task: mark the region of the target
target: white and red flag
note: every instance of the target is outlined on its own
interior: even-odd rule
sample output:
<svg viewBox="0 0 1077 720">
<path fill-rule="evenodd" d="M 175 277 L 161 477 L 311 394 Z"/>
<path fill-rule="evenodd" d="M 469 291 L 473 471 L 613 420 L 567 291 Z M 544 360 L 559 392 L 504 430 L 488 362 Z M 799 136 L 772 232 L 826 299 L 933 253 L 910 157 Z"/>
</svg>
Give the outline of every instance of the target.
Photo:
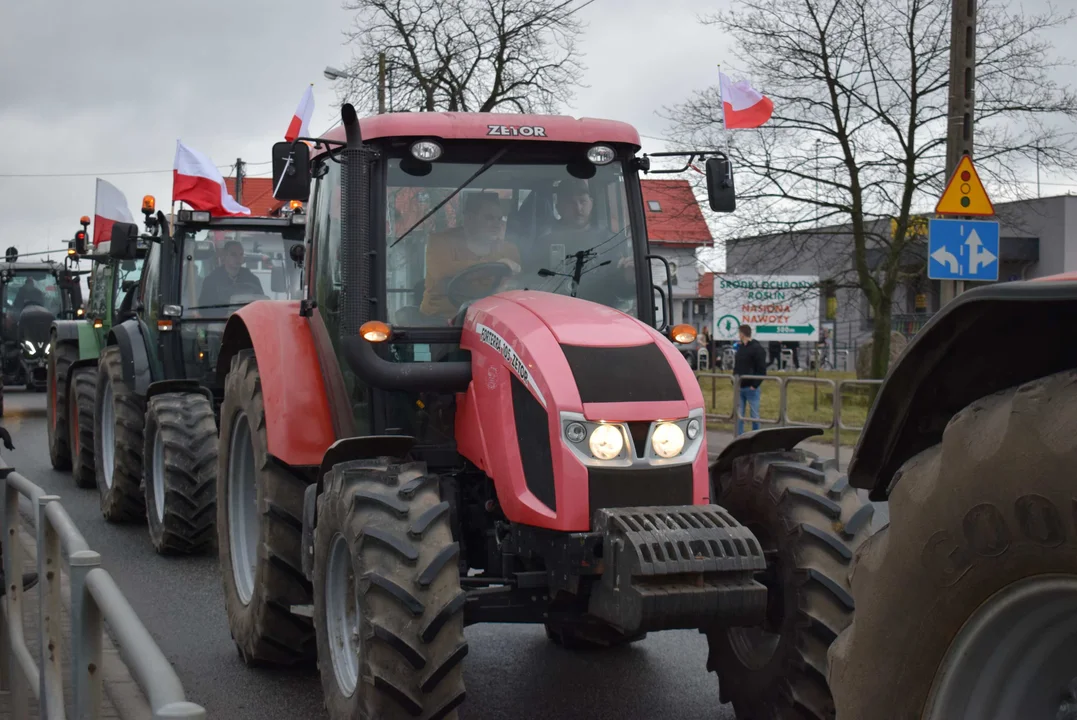
<svg viewBox="0 0 1077 720">
<path fill-rule="evenodd" d="M 135 223 L 134 218 L 130 211 L 126 197 L 118 188 L 103 179 L 97 178 L 96 183 L 95 209 L 93 222 L 92 245 L 95 247 L 102 243 L 110 242 L 113 225 L 117 222 Z"/>
<path fill-rule="evenodd" d="M 747 80 L 735 82 L 719 70 L 721 95 L 725 129 L 759 128 L 769 120 L 773 112 L 773 102 L 757 90 L 753 88 Z"/>
<path fill-rule="evenodd" d="M 309 137 L 309 126 L 314 107 L 313 88 L 312 83 L 305 91 L 293 116 L 285 134 L 285 140 L 290 142 L 304 136 Z"/>
<path fill-rule="evenodd" d="M 184 201 L 195 211 L 208 211 L 213 216 L 251 215 L 250 209 L 241 205 L 228 193 L 224 179 L 216 165 L 206 156 L 177 140 L 177 146 L 174 164 L 173 202 Z"/>
</svg>

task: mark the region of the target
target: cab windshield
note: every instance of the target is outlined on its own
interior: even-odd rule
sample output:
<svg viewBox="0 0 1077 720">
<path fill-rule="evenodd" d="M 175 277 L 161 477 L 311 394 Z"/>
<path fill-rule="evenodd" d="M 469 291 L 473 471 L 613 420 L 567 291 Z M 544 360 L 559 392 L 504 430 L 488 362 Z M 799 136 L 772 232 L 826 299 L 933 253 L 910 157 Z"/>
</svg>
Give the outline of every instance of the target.
<svg viewBox="0 0 1077 720">
<path fill-rule="evenodd" d="M 120 308 L 123 301 L 130 291 L 124 289 L 124 283 L 129 281 L 138 282 L 144 261 L 143 257 L 131 260 L 125 260 L 119 263 L 117 271 L 115 285 L 114 308 Z"/>
<path fill-rule="evenodd" d="M 53 315 L 59 315 L 62 309 L 61 290 L 56 278 L 50 273 L 46 271 L 15 271 L 14 276 L 3 286 L 3 306 L 5 312 L 20 312 L 27 304 L 35 304 L 45 306 Z"/>
<path fill-rule="evenodd" d="M 482 162 L 435 162 L 416 171 L 409 160 L 389 159 L 387 176 L 386 285 L 389 324 L 404 326 L 444 326 L 453 322 L 469 302 L 506 289 L 528 289 L 576 296 L 636 315 L 637 293 L 623 170 L 619 162 L 590 168 L 595 174 L 586 180 L 575 176 L 564 163 L 494 164 L 431 216 L 419 222 L 430 210 L 482 168 Z"/>
<path fill-rule="evenodd" d="M 230 229 L 210 228 L 187 233 L 181 238 L 183 253 L 181 302 L 185 316 L 213 320 L 224 320 L 242 306 L 259 299 L 297 299 L 301 297 L 299 270 L 289 258 L 290 247 L 297 241 L 284 238 L 280 230 Z"/>
</svg>

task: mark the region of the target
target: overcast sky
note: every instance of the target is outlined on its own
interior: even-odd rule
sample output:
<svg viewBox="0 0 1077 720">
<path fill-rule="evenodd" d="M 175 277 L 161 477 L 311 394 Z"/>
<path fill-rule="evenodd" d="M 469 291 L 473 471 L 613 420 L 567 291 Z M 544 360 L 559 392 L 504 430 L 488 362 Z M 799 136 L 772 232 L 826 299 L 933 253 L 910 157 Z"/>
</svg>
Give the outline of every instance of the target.
<svg viewBox="0 0 1077 720">
<path fill-rule="evenodd" d="M 116 0 L 53 0 L 49 2 L 3 1 L 0 18 L 0 248 L 14 244 L 23 252 L 63 246 L 78 228 L 78 217 L 93 214 L 95 176 L 102 176 L 123 190 L 136 217 L 142 195 L 154 194 L 163 210 L 171 200 L 171 172 L 176 138 L 212 157 L 226 175 L 237 157 L 245 159 L 250 175 L 268 175 L 270 147 L 282 136 L 306 84 L 314 82 L 316 109 L 311 129 L 319 133 L 338 119 L 331 105 L 337 98 L 322 72 L 326 65 L 343 66 L 351 55 L 342 35 L 351 18 L 338 0 L 186 0 L 179 2 Z M 733 63 L 732 43 L 715 28 L 699 26 L 695 15 L 728 4 L 711 0 L 598 0 L 584 11 L 590 27 L 582 43 L 588 88 L 580 89 L 570 113 L 627 120 L 646 136 L 661 137 L 666 125 L 656 111 L 715 81 L 715 65 Z M 83 174 L 77 177 L 10 177 L 22 174 Z M 662 143 L 647 139 L 645 150 L 661 150 Z M 1077 50 L 1071 42 L 1061 49 L 1077 59 Z M 1023 0 L 1027 8 L 1043 5 L 1048 0 Z M 1045 196 L 1067 188 L 1044 186 Z M 1057 0 L 1063 7 L 1077 0 Z"/>
</svg>

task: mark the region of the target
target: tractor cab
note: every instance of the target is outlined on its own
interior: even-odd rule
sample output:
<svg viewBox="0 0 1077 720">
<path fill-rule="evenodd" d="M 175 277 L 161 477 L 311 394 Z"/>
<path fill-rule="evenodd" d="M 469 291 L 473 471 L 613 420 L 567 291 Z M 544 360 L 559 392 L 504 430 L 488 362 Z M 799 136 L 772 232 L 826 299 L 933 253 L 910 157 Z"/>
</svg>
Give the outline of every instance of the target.
<svg viewBox="0 0 1077 720">
<path fill-rule="evenodd" d="M 245 305 L 259 299 L 287 299 L 299 293 L 299 271 L 289 255 L 291 246 L 301 241 L 305 228 L 305 216 L 298 212 L 287 218 L 243 217 L 211 218 L 207 212 L 180 210 L 174 227 L 157 238 L 138 237 L 134 225 L 123 224 L 124 240 L 116 241 L 115 230 L 109 253 L 114 259 L 142 264 L 135 255 L 139 243 L 147 244 L 144 263 L 137 297 L 132 298 L 134 318 L 128 322 L 137 322 L 145 339 L 146 355 L 153 381 L 184 379 L 216 389 L 215 365 L 225 324 L 230 315 Z M 120 292 L 136 283 L 120 282 Z"/>
<path fill-rule="evenodd" d="M 0 265 L 0 334 L 3 350 L 3 376 L 5 385 L 25 384 L 30 389 L 44 390 L 46 382 L 46 362 L 51 349 L 49 339 L 50 327 L 56 318 L 72 317 L 81 305 L 81 290 L 75 277 L 72 283 L 63 266 L 52 262 L 24 263 L 13 261 Z"/>
<path fill-rule="evenodd" d="M 705 160 L 712 208 L 730 212 L 735 204 L 730 166 L 721 153 L 676 153 L 684 166 L 670 170 L 651 169 L 651 156 L 638 157 L 639 137 L 633 128 L 620 122 L 544 117 L 532 124 L 492 125 L 479 116 L 417 118 L 399 115 L 363 119 L 354 179 L 347 179 L 343 127 L 314 142 L 313 157 L 304 145 L 280 142 L 273 150 L 279 199 L 310 199 L 310 256 L 306 258 L 306 281 L 312 290 L 308 310 L 318 316 L 340 359 L 350 404 L 344 411 L 353 417 L 357 431 L 410 435 L 421 445 L 453 445 L 455 413 L 453 375 L 470 356 L 459 344 L 468 311 L 476 302 L 512 291 L 587 300 L 639 320 L 672 338 L 670 271 L 664 258 L 649 253 L 638 172 L 682 172 L 697 158 Z M 355 187 L 356 209 L 349 218 L 341 199 L 343 187 Z M 400 381 L 371 383 L 381 373 L 394 374 Z M 364 347 L 354 347 L 361 336 L 381 339 Z M 375 323 L 373 333 L 359 333 L 364 323 Z M 347 361 L 349 352 L 370 368 Z M 417 380 L 441 374 L 445 382 Z M 370 387 L 385 391 L 372 397 Z"/>
</svg>

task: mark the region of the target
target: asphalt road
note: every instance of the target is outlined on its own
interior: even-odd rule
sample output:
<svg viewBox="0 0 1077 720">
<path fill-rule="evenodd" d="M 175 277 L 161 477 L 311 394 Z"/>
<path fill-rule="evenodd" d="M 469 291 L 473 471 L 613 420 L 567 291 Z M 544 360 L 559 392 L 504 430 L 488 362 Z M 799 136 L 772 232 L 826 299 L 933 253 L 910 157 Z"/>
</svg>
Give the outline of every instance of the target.
<svg viewBox="0 0 1077 720">
<path fill-rule="evenodd" d="M 319 679 L 314 672 L 250 670 L 241 663 L 229 634 L 217 558 L 165 558 L 155 554 L 143 526 L 108 525 L 100 515 L 97 491 L 76 489 L 68 473 L 53 472 L 48 458 L 44 395 L 6 388 L 4 426 L 11 432 L 16 449 L 4 458 L 28 479 L 60 497 L 67 510 L 179 674 L 189 700 L 204 706 L 209 717 L 233 720 L 266 720 L 280 718 L 325 719 Z M 549 643 L 541 626 L 481 625 L 468 628 L 469 654 L 464 666 L 468 700 L 461 713 L 462 720 L 553 718 L 560 720 L 646 720 L 674 715 L 680 720 L 735 720 L 731 707 L 719 705 L 717 680 L 705 670 L 706 642 L 697 631 L 676 631 L 654 634 L 634 646 L 598 653 L 570 653 Z"/>
</svg>

